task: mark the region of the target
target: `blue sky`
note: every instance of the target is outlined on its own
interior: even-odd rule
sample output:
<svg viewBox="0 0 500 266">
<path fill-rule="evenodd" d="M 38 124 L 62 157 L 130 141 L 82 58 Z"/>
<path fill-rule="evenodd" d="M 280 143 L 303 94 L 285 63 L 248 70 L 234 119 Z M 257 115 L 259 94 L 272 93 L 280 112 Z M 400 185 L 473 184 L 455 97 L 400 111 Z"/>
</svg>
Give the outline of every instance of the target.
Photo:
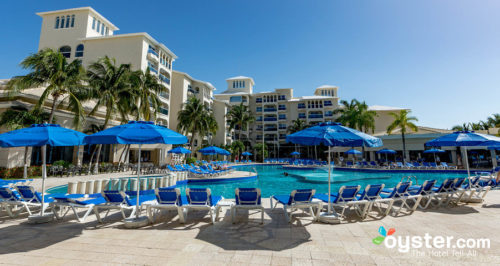
<svg viewBox="0 0 500 266">
<path fill-rule="evenodd" d="M 277 88 L 294 88 L 294 96 L 311 95 L 316 87 L 325 84 L 338 85 L 341 99 L 357 98 L 371 105 L 385 105 L 411 108 L 420 125 L 445 128 L 465 122 L 482 120 L 493 113 L 500 113 L 500 33 L 500 1 L 427 0 L 413 1 L 388 0 L 380 1 L 263 1 L 259 0 L 247 1 L 107 1 L 8 1 L 3 4 L 3 14 L 0 18 L 0 29 L 4 37 L 0 44 L 1 52 L 0 79 L 24 73 L 17 65 L 23 58 L 37 50 L 41 20 L 34 12 L 85 6 L 91 6 L 121 29 L 115 33 L 148 32 L 180 57 L 174 62 L 174 69 L 187 72 L 193 77 L 211 82 L 222 92 L 226 86 L 225 79 L 237 75 L 252 76 L 256 83 L 255 91 L 267 91 Z"/>
</svg>

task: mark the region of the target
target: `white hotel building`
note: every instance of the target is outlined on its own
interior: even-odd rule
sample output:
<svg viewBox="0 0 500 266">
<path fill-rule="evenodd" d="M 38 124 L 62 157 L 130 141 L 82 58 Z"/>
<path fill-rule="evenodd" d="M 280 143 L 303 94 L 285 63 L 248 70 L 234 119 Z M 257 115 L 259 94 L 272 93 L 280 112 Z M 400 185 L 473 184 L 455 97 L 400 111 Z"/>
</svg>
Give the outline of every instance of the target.
<svg viewBox="0 0 500 266">
<path fill-rule="evenodd" d="M 42 24 L 38 49 L 49 48 L 58 50 L 70 60 L 79 59 L 86 66 L 102 57 L 107 56 L 116 59 L 117 64 L 125 63 L 130 64 L 134 70 L 148 70 L 158 77 L 168 90 L 160 96 L 162 104 L 155 121 L 176 131 L 177 125 L 177 114 L 186 100 L 192 96 L 196 97 L 214 112 L 219 128 L 215 136 L 202 137 L 197 136 L 194 143 L 196 149 L 205 143 L 220 145 L 230 144 L 239 134 L 229 130 L 226 115 L 231 105 L 246 104 L 257 120 L 242 133 L 242 139 L 252 145 L 265 141 L 271 148 L 271 156 L 276 156 L 276 147 L 285 145 L 287 130 L 293 120 L 302 119 L 308 124 L 335 120 L 334 110 L 339 108 L 338 87 L 325 85 L 316 88 L 312 96 L 294 97 L 292 88 L 275 89 L 269 92 L 254 92 L 255 81 L 251 78 L 240 76 L 227 79 L 227 88 L 224 92 L 214 95 L 215 87 L 209 82 L 198 80 L 183 72 L 173 70 L 173 64 L 177 57 L 167 46 L 145 33 L 116 34 L 119 28 L 90 7 L 68 9 L 37 13 L 42 19 Z M 13 98 L 9 98 L 3 86 L 8 80 L 0 80 L 0 113 L 12 107 L 20 107 L 31 109 L 43 91 L 43 87 L 27 90 Z M 371 106 L 377 113 L 375 135 L 380 136 L 388 148 L 402 150 L 398 135 L 387 136 L 385 132 L 387 127 L 392 120 L 388 113 L 400 111 L 402 108 L 379 106 Z M 87 164 L 90 157 L 90 150 L 88 146 L 78 148 L 70 147 L 52 148 L 47 162 L 62 160 L 71 161 L 75 164 Z M 407 156 L 414 152 L 419 152 L 424 149 L 423 144 L 426 140 L 441 135 L 447 131 L 422 127 L 419 133 L 408 137 Z M 148 162 L 163 164 L 167 162 L 166 151 L 170 148 L 163 145 L 152 145 L 144 147 L 143 157 Z M 22 166 L 23 148 L 12 148 L 0 153 L 0 167 L 10 167 Z M 103 149 L 102 162 L 118 162 L 123 145 L 109 145 Z M 56 111 L 56 122 L 66 127 L 72 128 L 72 114 L 63 108 Z M 85 126 L 102 123 L 105 110 L 101 109 L 92 117 L 87 117 Z M 35 149 L 30 159 L 33 164 L 39 164 L 38 154 Z M 94 106 L 90 101 L 83 105 L 88 113 Z M 137 151 L 132 148 L 129 159 L 133 161 Z M 370 156 L 373 160 L 376 156 L 372 151 Z M 48 108 L 51 104 L 50 98 L 46 104 Z M 4 127 L 0 132 L 6 132 Z M 115 125 L 120 122 L 112 121 Z"/>
</svg>

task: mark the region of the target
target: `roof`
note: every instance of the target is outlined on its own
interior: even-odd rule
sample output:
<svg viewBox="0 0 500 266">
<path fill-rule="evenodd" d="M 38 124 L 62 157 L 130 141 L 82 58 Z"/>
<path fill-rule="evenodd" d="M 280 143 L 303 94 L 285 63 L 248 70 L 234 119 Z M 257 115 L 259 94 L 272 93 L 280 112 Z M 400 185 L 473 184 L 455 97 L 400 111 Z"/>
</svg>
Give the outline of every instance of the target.
<svg viewBox="0 0 500 266">
<path fill-rule="evenodd" d="M 332 88 L 337 88 L 337 86 L 331 85 L 323 85 L 317 88 L 317 89 Z"/>
<path fill-rule="evenodd" d="M 250 93 L 246 92 L 236 92 L 225 90 L 227 91 L 225 91 L 219 94 L 223 94 L 236 95 L 250 95 Z"/>
<path fill-rule="evenodd" d="M 52 11 L 40 12 L 36 13 L 37 15 L 42 17 L 46 15 L 50 15 L 54 14 L 71 12 L 80 11 L 88 11 L 95 14 L 100 19 L 104 21 L 108 24 L 110 25 L 110 27 L 113 31 L 118 30 L 120 29 L 117 27 L 103 16 L 92 8 L 93 7 L 81 7 L 77 8 L 73 8 Z"/>
<path fill-rule="evenodd" d="M 193 78 L 188 74 L 187 73 L 175 70 L 173 70 L 173 72 L 178 74 L 186 76 L 187 78 L 192 80 L 196 82 L 202 83 L 213 89 L 215 92 L 216 88 L 209 82 L 204 81 L 195 79 Z"/>
<path fill-rule="evenodd" d="M 177 59 L 177 56 L 169 49 L 162 43 L 161 43 L 156 40 L 146 32 L 142 32 L 138 33 L 121 34 L 115 35 L 101 36 L 85 38 L 79 39 L 82 41 L 91 41 L 109 39 L 133 37 L 143 37 L 147 39 L 153 43 L 153 44 L 158 46 L 160 47 L 168 53 L 173 59 Z"/>
<path fill-rule="evenodd" d="M 244 76 L 234 76 L 236 77 L 232 77 L 225 80 L 227 81 L 236 80 L 246 79 L 250 79 L 253 85 L 254 84 L 256 83 L 254 82 L 253 78 Z"/>
<path fill-rule="evenodd" d="M 378 105 L 372 105 L 374 106 L 369 106 L 368 110 L 377 111 L 388 111 L 405 110 L 410 110 L 407 108 L 394 107 Z"/>
<path fill-rule="evenodd" d="M 454 132 L 451 130 L 443 129 L 420 126 L 417 126 L 418 130 L 418 132 L 413 132 L 412 130 L 408 130 L 410 131 L 404 134 L 409 134 L 419 135 L 428 134 L 448 134 Z M 396 128 L 396 129 L 392 131 L 391 135 L 397 135 L 401 134 L 401 130 L 400 128 Z M 383 131 L 385 132 L 379 132 L 373 135 L 376 136 L 388 136 L 387 132 Z"/>
<path fill-rule="evenodd" d="M 296 101 L 306 100 L 321 99 L 329 99 L 336 98 L 338 97 L 330 96 L 322 96 L 315 95 L 311 96 L 303 96 L 295 98 L 290 99 L 289 101 L 293 102 Z"/>
</svg>

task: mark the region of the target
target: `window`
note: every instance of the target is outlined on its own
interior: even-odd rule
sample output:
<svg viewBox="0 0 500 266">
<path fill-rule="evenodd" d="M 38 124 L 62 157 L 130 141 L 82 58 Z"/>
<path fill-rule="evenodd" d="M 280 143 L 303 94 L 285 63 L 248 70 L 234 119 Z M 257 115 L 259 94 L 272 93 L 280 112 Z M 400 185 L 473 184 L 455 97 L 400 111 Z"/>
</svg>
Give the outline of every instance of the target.
<svg viewBox="0 0 500 266">
<path fill-rule="evenodd" d="M 262 103 L 262 98 L 256 98 L 256 103 Z"/>
<path fill-rule="evenodd" d="M 279 95 L 279 98 L 277 99 L 282 100 L 286 100 L 286 96 L 284 95 Z"/>
<path fill-rule="evenodd" d="M 108 36 L 109 34 L 109 29 L 107 26 L 105 29 L 105 35 Z"/>
<path fill-rule="evenodd" d="M 101 25 L 101 23 L 98 19 L 97 24 L 96 31 L 99 32 Z"/>
<path fill-rule="evenodd" d="M 279 116 L 279 120 L 286 120 L 286 114 L 280 114 Z"/>
<path fill-rule="evenodd" d="M 65 21 L 65 17 L 63 16 L 61 16 L 61 19 L 60 28 L 64 28 Z"/>
<path fill-rule="evenodd" d="M 84 47 L 84 45 L 83 44 L 79 44 L 76 49 L 75 56 L 76 57 L 83 57 Z"/>
<path fill-rule="evenodd" d="M 306 118 L 306 117 L 305 113 L 299 113 L 299 118 Z"/>
<path fill-rule="evenodd" d="M 326 100 L 325 102 L 324 100 L 324 105 L 327 106 L 332 106 L 332 101 L 328 100 Z"/>
<path fill-rule="evenodd" d="M 262 107 L 256 107 L 256 111 L 258 112 L 262 112 Z"/>
<path fill-rule="evenodd" d="M 64 27 L 69 28 L 70 24 L 70 17 L 68 14 L 66 17 L 66 26 Z"/>
<path fill-rule="evenodd" d="M 94 16 L 93 18 L 92 25 L 92 29 L 95 30 L 96 24 L 96 20 Z"/>
<path fill-rule="evenodd" d="M 245 81 L 242 82 L 243 86 L 241 87 L 245 87 Z"/>
<path fill-rule="evenodd" d="M 55 24 L 55 29 L 58 29 L 59 28 L 59 24 L 60 18 L 58 17 L 60 16 L 56 17 Z"/>
<path fill-rule="evenodd" d="M 230 98 L 230 102 L 242 102 L 242 96 L 233 96 L 231 97 Z"/>
<path fill-rule="evenodd" d="M 281 103 L 278 107 L 279 110 L 286 110 L 286 106 L 285 105 L 281 105 Z"/>
<path fill-rule="evenodd" d="M 74 27 L 75 15 L 72 15 L 71 18 L 71 27 L 73 28 Z"/>
<path fill-rule="evenodd" d="M 71 47 L 69 46 L 62 46 L 61 48 L 60 46 L 59 52 L 61 52 L 61 53 L 64 57 L 69 58 L 71 57 Z"/>
</svg>

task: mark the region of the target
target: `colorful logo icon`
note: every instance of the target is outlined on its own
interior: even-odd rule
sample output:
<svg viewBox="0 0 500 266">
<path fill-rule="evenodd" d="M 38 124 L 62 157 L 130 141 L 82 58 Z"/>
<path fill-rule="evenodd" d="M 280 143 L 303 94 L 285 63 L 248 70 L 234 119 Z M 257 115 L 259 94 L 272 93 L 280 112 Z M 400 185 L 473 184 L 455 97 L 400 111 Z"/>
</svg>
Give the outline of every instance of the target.
<svg viewBox="0 0 500 266">
<path fill-rule="evenodd" d="M 372 239 L 372 242 L 377 245 L 380 245 L 384 241 L 386 237 L 391 235 L 395 233 L 395 228 L 390 228 L 387 232 L 386 229 L 382 226 L 380 226 L 378 231 L 381 236 L 378 236 Z"/>
</svg>

